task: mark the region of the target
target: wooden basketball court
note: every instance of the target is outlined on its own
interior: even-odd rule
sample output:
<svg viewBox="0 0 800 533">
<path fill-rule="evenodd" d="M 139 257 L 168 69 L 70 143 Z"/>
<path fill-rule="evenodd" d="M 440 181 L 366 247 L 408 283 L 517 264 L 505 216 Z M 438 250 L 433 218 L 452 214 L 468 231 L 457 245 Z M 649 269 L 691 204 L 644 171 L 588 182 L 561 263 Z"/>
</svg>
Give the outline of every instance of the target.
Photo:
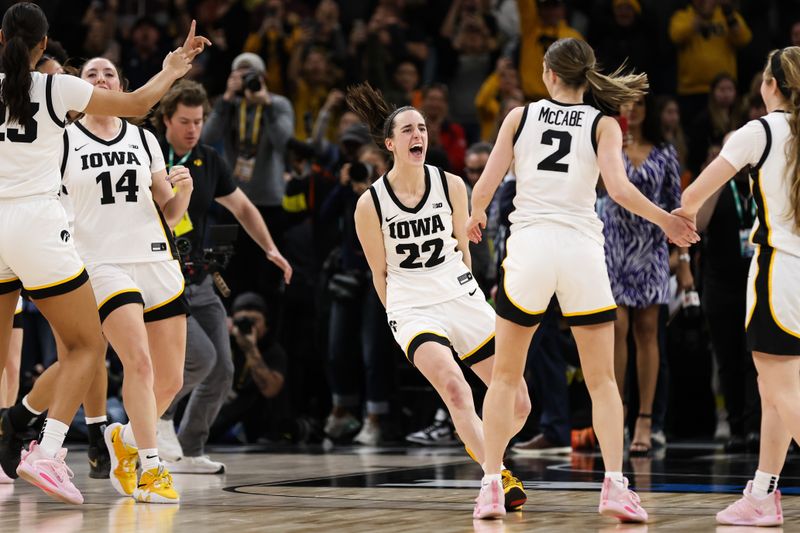
<svg viewBox="0 0 800 533">
<path fill-rule="evenodd" d="M 710 446 L 672 446 L 662 458 L 626 460 L 625 471 L 652 517 L 647 525 L 620 525 L 596 513 L 603 472 L 601 459 L 595 454 L 578 454 L 533 458 L 512 457 L 506 462 L 526 484 L 529 499 L 522 512 L 512 513 L 503 521 L 472 521 L 471 513 L 480 475 L 479 467 L 466 458 L 462 448 L 382 448 L 344 447 L 325 451 L 322 447 L 296 448 L 212 448 L 214 458 L 227 463 L 226 475 L 174 475 L 183 502 L 179 505 L 136 504 L 132 499 L 119 497 L 107 480 L 90 480 L 84 448 L 72 448 L 67 462 L 75 472 L 75 483 L 83 492 L 86 503 L 78 508 L 58 503 L 19 479 L 14 485 L 0 485 L 0 533 L 147 532 L 332 532 L 336 533 L 377 531 L 442 533 L 542 531 L 553 532 L 614 531 L 752 531 L 748 528 L 717 528 L 713 515 L 733 500 L 755 470 L 755 455 L 728 456 Z M 800 500 L 791 494 L 800 494 L 800 461 L 791 457 L 781 480 L 787 531 L 800 530 Z"/>
</svg>

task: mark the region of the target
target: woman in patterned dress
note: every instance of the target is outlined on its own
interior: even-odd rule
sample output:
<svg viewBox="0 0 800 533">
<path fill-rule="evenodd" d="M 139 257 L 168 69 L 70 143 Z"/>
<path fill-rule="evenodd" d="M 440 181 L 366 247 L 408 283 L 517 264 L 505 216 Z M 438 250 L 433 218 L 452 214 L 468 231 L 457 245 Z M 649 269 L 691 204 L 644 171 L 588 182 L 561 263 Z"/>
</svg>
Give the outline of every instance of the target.
<svg viewBox="0 0 800 533">
<path fill-rule="evenodd" d="M 647 455 L 651 447 L 652 408 L 659 368 L 658 325 L 660 304 L 667 304 L 669 281 L 669 254 L 666 237 L 657 226 L 621 207 L 609 198 L 605 198 L 599 210 L 600 217 L 604 224 L 606 261 L 614 297 L 619 308 L 615 325 L 615 375 L 623 399 L 628 357 L 627 339 L 631 321 L 636 346 L 637 374 L 639 389 L 639 413 L 630 450 L 632 455 Z M 658 114 L 650 97 L 643 97 L 633 103 L 628 120 L 628 132 L 623 150 L 623 157 L 628 178 L 646 197 L 667 211 L 678 207 L 680 195 L 680 165 L 675 148 L 664 141 Z M 679 286 L 686 289 L 693 285 L 688 257 L 684 248 L 678 271 Z"/>
</svg>

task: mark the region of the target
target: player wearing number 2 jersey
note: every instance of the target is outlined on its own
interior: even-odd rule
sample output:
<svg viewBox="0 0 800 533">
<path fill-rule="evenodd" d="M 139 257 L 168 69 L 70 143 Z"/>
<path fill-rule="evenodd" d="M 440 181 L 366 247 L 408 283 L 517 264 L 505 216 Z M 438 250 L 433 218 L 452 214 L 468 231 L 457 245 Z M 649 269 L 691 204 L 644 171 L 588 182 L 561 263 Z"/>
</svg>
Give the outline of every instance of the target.
<svg viewBox="0 0 800 533">
<path fill-rule="evenodd" d="M 82 503 L 83 497 L 70 480 L 71 474 L 64 461 L 65 451 L 61 447 L 69 424 L 94 375 L 98 359 L 103 357 L 105 349 L 95 304 L 85 269 L 75 250 L 64 211 L 58 201 L 60 178 L 58 156 L 67 112 L 71 110 L 100 115 L 138 116 L 146 113 L 174 81 L 189 70 L 192 60 L 208 41 L 194 36 L 194 24 L 183 47 L 167 55 L 161 72 L 140 89 L 129 94 L 97 89 L 81 79 L 60 75 L 47 76 L 32 70 L 46 47 L 48 23 L 42 10 L 33 3 L 16 3 L 4 13 L 1 36 L 3 72 L 0 93 L 1 110 L 0 139 L 0 244 L 0 319 L 7 325 L 0 329 L 0 368 L 5 363 L 12 317 L 21 286 L 25 287 L 64 344 L 66 350 L 59 355 L 61 364 L 59 382 L 55 388 L 40 443 L 34 441 L 18 463 L 20 439 L 5 411 L 0 422 L 0 464 L 8 476 L 21 476 L 53 497 L 69 503 Z"/>
<path fill-rule="evenodd" d="M 482 424 L 474 409 L 470 387 L 452 355 L 451 348 L 486 384 L 491 380 L 494 349 L 494 313 L 470 272 L 470 256 L 464 226 L 467 215 L 466 187 L 460 178 L 424 163 L 428 141 L 425 120 L 414 107 L 390 110 L 378 91 L 366 84 L 349 89 L 347 98 L 349 105 L 369 126 L 377 143 L 392 152 L 394 164 L 358 201 L 355 216 L 357 233 L 372 272 L 375 288 L 386 309 L 389 324 L 397 341 L 409 359 L 435 388 L 447 406 L 457 431 L 475 460 L 481 464 L 484 457 Z M 520 376 L 514 384 L 515 398 L 509 412 L 517 431 L 522 428 L 531 407 L 524 382 Z M 522 484 L 505 468 L 503 504 L 510 509 L 518 509 L 527 500 Z"/>
<path fill-rule="evenodd" d="M 485 210 L 513 159 L 517 183 L 514 213 L 499 285 L 497 303 L 497 357 L 484 406 L 486 453 L 483 483 L 473 512 L 476 519 L 502 516 L 506 512 L 497 505 L 502 454 L 517 427 L 508 415 L 533 334 L 554 292 L 576 340 L 587 385 L 592 398 L 594 428 L 600 442 L 606 472 L 599 512 L 626 521 L 645 521 L 648 517 L 622 475 L 623 409 L 615 381 L 613 355 L 615 306 L 606 269 L 601 225 L 594 210 L 596 181 L 601 170 L 608 193 L 617 203 L 659 225 L 670 238 L 685 246 L 697 238 L 692 226 L 684 219 L 671 215 L 651 203 L 627 179 L 622 160 L 621 130 L 615 120 L 582 103 L 588 85 L 597 100 L 612 108 L 643 95 L 648 85 L 645 75 L 605 76 L 597 72 L 594 53 L 583 40 L 565 39 L 552 44 L 545 55 L 543 80 L 552 98 L 513 110 L 503 122 L 496 144 L 472 196 L 472 215 L 466 228 L 471 240 L 478 242 L 486 222 Z"/>
</svg>

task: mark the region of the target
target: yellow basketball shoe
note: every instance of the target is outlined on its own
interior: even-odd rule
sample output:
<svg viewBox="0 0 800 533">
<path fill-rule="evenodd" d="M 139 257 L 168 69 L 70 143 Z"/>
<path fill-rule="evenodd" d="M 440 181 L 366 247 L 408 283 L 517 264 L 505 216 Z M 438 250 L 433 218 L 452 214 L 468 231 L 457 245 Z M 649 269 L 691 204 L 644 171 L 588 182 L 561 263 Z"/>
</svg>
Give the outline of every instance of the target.
<svg viewBox="0 0 800 533">
<path fill-rule="evenodd" d="M 111 470 L 110 481 L 119 494 L 126 496 L 131 496 L 137 486 L 137 468 L 138 450 L 124 443 L 121 434 L 123 426 L 117 422 L 106 427 L 104 434 L 104 439 L 109 452 L 111 463 Z"/>
<path fill-rule="evenodd" d="M 134 491 L 133 496 L 138 502 L 147 503 L 180 503 L 180 497 L 173 485 L 173 479 L 162 463 L 158 468 L 148 470 L 142 473 L 138 485 Z"/>
<path fill-rule="evenodd" d="M 522 506 L 526 503 L 527 497 L 522 482 L 513 475 L 511 471 L 504 468 L 501 472 L 501 477 L 505 500 L 505 507 L 507 511 L 515 511 L 520 510 Z"/>
</svg>

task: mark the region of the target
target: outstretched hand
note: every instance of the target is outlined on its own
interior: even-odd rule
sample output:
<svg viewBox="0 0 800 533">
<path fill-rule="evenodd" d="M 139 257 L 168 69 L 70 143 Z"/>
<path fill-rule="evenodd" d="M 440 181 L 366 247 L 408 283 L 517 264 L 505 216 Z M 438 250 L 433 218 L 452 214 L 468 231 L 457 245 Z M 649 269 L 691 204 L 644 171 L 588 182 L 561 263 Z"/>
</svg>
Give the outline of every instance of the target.
<svg viewBox="0 0 800 533">
<path fill-rule="evenodd" d="M 481 211 L 479 212 L 474 212 L 467 221 L 466 226 L 466 233 L 470 241 L 477 244 L 482 240 L 482 229 L 485 229 L 487 222 L 487 217 L 485 211 Z"/>
<path fill-rule="evenodd" d="M 211 46 L 212 44 L 210 40 L 203 36 L 196 36 L 196 21 L 192 20 L 189 32 L 185 41 L 181 49 L 186 55 L 190 61 L 192 60 L 204 50 L 205 46 Z"/>
<path fill-rule="evenodd" d="M 679 208 L 670 214 L 668 220 L 662 228 L 670 241 L 680 247 L 688 247 L 700 241 L 700 237 L 696 230 L 696 226 L 693 218 Z"/>
</svg>

